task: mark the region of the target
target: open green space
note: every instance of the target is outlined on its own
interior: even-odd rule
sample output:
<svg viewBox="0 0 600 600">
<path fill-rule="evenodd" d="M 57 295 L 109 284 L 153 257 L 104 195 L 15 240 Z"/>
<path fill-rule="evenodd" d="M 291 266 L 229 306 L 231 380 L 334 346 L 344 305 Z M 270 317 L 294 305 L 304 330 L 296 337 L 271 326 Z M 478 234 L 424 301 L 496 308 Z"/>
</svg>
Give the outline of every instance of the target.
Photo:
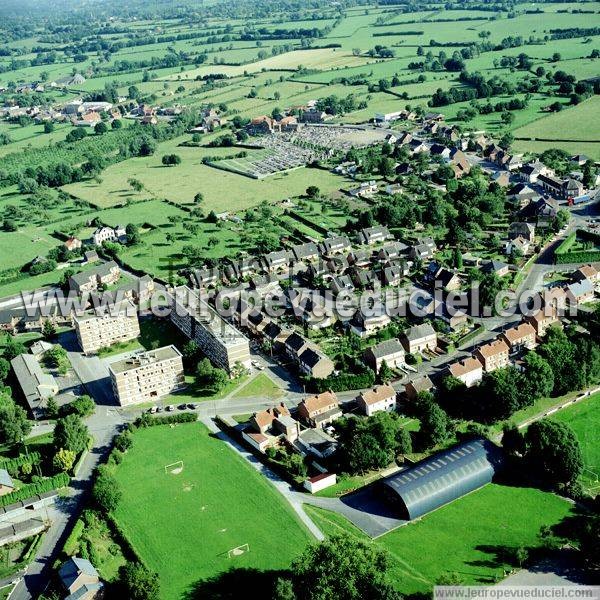
<svg viewBox="0 0 600 600">
<path fill-rule="evenodd" d="M 584 471 L 581 479 L 585 486 L 596 493 L 600 487 L 600 437 L 598 433 L 600 429 L 600 392 L 553 414 L 550 418 L 555 421 L 568 424 L 575 432 L 581 447 L 584 464 Z"/>
<path fill-rule="evenodd" d="M 160 426 L 139 430 L 134 434 L 134 443 L 117 469 L 116 476 L 123 491 L 123 498 L 114 515 L 124 533 L 150 569 L 157 571 L 161 582 L 161 597 L 168 600 L 178 598 L 196 582 L 212 577 L 231 568 L 277 569 L 287 567 L 292 559 L 303 550 L 310 538 L 290 507 L 262 476 L 222 442 L 214 437 L 199 422 L 172 427 Z M 183 471 L 176 475 L 165 471 L 165 466 L 183 460 Z M 228 551 L 244 544 L 249 544 L 249 551 L 228 559 Z"/>
<path fill-rule="evenodd" d="M 257 397 L 255 398 L 275 399 L 280 398 L 283 394 L 283 392 L 279 386 L 267 375 L 263 373 L 260 373 L 245 384 L 238 388 L 232 397 L 234 398 Z"/>
<path fill-rule="evenodd" d="M 506 556 L 519 547 L 530 548 L 539 545 L 538 534 L 542 526 L 560 523 L 572 513 L 572 505 L 562 498 L 533 488 L 521 488 L 490 484 L 418 520 L 384 535 L 372 543 L 390 552 L 393 576 L 399 590 L 406 594 L 430 591 L 439 577 L 455 573 L 464 585 L 495 584 L 511 566 Z M 325 533 L 330 535 L 344 531 L 364 539 L 364 535 L 341 516 L 315 507 L 305 506 L 306 510 Z"/>
</svg>

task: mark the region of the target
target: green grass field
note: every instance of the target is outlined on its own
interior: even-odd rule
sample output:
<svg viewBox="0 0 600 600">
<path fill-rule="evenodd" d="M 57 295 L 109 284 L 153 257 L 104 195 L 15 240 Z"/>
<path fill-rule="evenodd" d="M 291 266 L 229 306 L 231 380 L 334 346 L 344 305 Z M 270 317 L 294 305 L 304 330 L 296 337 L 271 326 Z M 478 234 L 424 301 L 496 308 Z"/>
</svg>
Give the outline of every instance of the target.
<svg viewBox="0 0 600 600">
<path fill-rule="evenodd" d="M 516 139 L 515 148 L 526 151 L 539 151 L 543 149 L 552 147 L 563 148 L 568 151 L 584 152 L 592 158 L 600 159 L 600 122 L 597 117 L 600 107 L 600 99 L 597 95 L 578 105 L 558 112 L 544 116 L 514 131 L 514 135 Z"/>
<path fill-rule="evenodd" d="M 134 436 L 134 444 L 115 473 L 123 491 L 123 499 L 115 515 L 125 534 L 148 567 L 158 572 L 161 583 L 161 597 L 166 600 L 176 600 L 198 580 L 209 578 L 230 568 L 274 569 L 287 567 L 292 559 L 304 549 L 310 538 L 287 504 L 264 478 L 222 442 L 211 436 L 203 425 L 196 423 L 165 427 L 161 426 L 137 431 Z M 184 469 L 178 476 L 165 472 L 165 466 L 176 461 L 184 461 Z M 228 559 L 228 551 L 243 544 L 249 544 L 250 552 Z"/>
<path fill-rule="evenodd" d="M 582 478 L 583 484 L 597 492 L 600 488 L 600 438 L 598 433 L 600 429 L 600 392 L 591 397 L 568 407 L 551 416 L 552 420 L 570 425 L 576 434 L 581 446 L 585 468 Z"/>
<path fill-rule="evenodd" d="M 283 394 L 283 392 L 279 386 L 267 375 L 263 373 L 259 373 L 247 383 L 239 388 L 233 395 L 233 398 L 256 397 L 261 397 L 267 399 L 275 399 L 280 398 Z"/>
<path fill-rule="evenodd" d="M 566 500 L 534 488 L 517 488 L 491 484 L 408 525 L 395 530 L 379 538 L 373 543 L 389 552 L 391 556 L 393 577 L 399 590 L 406 594 L 430 591 L 438 578 L 447 573 L 456 573 L 465 585 L 489 584 L 502 577 L 504 568 L 509 567 L 504 557 L 507 551 L 523 546 L 527 548 L 536 546 L 540 526 L 556 524 L 569 515 L 572 509 Z M 363 534 L 340 515 L 306 505 L 307 511 L 324 532 L 330 535 L 344 531 L 365 539 Z"/>
</svg>

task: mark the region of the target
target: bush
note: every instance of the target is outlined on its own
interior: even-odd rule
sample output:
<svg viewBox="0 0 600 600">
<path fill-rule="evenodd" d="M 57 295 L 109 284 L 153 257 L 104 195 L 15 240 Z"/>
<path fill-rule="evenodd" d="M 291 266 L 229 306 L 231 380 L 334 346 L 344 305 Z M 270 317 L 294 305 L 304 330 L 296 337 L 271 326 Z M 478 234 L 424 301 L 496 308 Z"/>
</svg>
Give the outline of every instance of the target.
<svg viewBox="0 0 600 600">
<path fill-rule="evenodd" d="M 194 413 L 180 413 L 166 416 L 156 417 L 151 417 L 148 413 L 144 413 L 134 422 L 135 426 L 141 428 L 146 427 L 150 427 L 158 425 L 162 425 L 193 422 L 197 421 L 197 415 Z"/>
<path fill-rule="evenodd" d="M 19 490 L 0 497 L 0 506 L 6 506 L 19 501 L 28 499 L 36 495 L 55 490 L 67 486 L 70 480 L 69 476 L 65 473 L 61 473 L 52 477 L 42 480 L 38 482 L 22 486 Z"/>
</svg>

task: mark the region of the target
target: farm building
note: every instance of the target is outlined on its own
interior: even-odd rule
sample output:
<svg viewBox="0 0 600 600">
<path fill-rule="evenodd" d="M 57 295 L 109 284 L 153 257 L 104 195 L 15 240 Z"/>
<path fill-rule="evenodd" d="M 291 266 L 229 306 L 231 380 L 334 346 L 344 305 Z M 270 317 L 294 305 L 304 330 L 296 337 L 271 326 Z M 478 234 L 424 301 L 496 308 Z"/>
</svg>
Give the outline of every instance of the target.
<svg viewBox="0 0 600 600">
<path fill-rule="evenodd" d="M 403 519 L 414 520 L 491 482 L 495 474 L 502 465 L 502 450 L 489 441 L 482 439 L 475 439 L 453 447 L 427 458 L 408 469 L 400 472 L 386 479 L 383 483 L 384 496 L 396 506 Z"/>
</svg>

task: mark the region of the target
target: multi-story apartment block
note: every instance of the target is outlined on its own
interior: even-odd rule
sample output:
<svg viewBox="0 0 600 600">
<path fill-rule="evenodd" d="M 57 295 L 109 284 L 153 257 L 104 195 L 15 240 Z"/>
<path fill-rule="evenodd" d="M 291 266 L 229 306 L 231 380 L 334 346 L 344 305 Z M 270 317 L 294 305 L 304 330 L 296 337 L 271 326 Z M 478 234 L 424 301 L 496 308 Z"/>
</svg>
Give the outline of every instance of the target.
<svg viewBox="0 0 600 600">
<path fill-rule="evenodd" d="M 125 342 L 136 338 L 141 334 L 136 310 L 131 302 L 126 301 L 116 310 L 106 310 L 103 314 L 93 311 L 74 318 L 75 329 L 79 345 L 85 354 L 90 354 L 119 342 Z"/>
<path fill-rule="evenodd" d="M 114 394 L 121 406 L 143 403 L 156 400 L 185 386 L 182 358 L 181 354 L 173 345 L 137 354 L 130 358 L 117 361 L 110 364 L 109 369 Z"/>
<path fill-rule="evenodd" d="M 251 365 L 249 341 L 242 333 L 225 320 L 211 307 L 194 292 L 186 286 L 182 286 L 173 290 L 170 318 L 174 325 L 191 340 L 195 341 L 215 366 L 222 368 L 231 373 L 237 363 L 248 369 Z"/>
</svg>

